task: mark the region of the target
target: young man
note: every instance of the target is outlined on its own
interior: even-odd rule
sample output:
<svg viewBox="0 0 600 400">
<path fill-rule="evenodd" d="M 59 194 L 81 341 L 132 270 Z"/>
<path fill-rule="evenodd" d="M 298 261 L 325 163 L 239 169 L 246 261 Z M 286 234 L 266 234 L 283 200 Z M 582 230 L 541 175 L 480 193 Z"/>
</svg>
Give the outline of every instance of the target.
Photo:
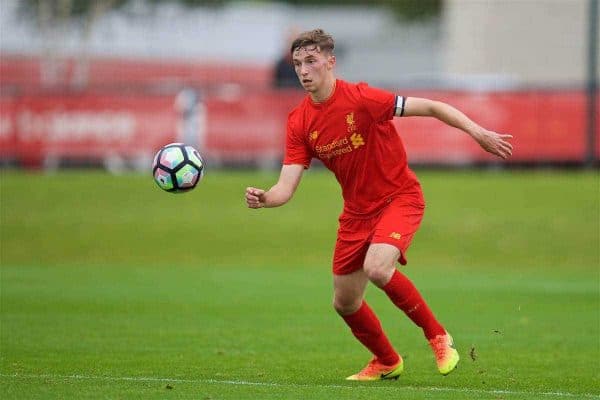
<svg viewBox="0 0 600 400">
<path fill-rule="evenodd" d="M 252 187 L 247 187 L 245 196 L 248 208 L 279 207 L 290 200 L 312 158 L 318 158 L 334 173 L 342 189 L 344 208 L 339 220 L 339 226 L 333 261 L 334 308 L 350 328 L 354 336 L 375 355 L 364 369 L 346 379 L 353 380 L 397 379 L 403 370 L 403 361 L 384 333 L 377 317 L 364 300 L 365 287 L 369 281 L 384 291 L 393 303 L 421 328 L 435 355 L 439 372 L 445 375 L 454 370 L 459 360 L 452 338 L 436 318 L 411 281 L 394 267 L 396 260 L 406 265 L 406 252 L 423 216 L 425 205 L 420 185 L 414 173 L 408 168 L 405 150 L 401 139 L 391 121 L 393 117 L 423 116 L 436 118 L 469 134 L 483 149 L 504 159 L 511 155 L 513 146 L 506 140 L 513 136 L 497 134 L 482 128 L 453 107 L 443 103 L 426 99 L 400 96 L 359 83 L 353 84 L 335 78 L 334 39 L 321 29 L 301 33 L 290 48 L 296 74 L 308 95 L 288 116 L 286 150 L 279 181 L 267 191 Z"/>
</svg>

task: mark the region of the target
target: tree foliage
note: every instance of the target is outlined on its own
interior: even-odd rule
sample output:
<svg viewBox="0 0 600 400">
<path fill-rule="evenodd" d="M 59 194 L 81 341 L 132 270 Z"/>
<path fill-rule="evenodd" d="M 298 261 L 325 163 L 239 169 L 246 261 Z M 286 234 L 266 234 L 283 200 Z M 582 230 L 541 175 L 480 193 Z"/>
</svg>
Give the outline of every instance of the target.
<svg viewBox="0 0 600 400">
<path fill-rule="evenodd" d="M 439 15 L 442 7 L 442 0 L 280 0 L 280 2 L 298 5 L 326 5 L 333 6 L 337 5 L 370 6 L 384 7 L 390 9 L 400 19 L 410 20 L 417 19 L 423 19 Z"/>
<path fill-rule="evenodd" d="M 25 12 L 37 13 L 40 8 L 45 8 L 53 15 L 60 15 L 65 17 L 69 17 L 85 15 L 91 12 L 101 1 L 97 0 L 22 0 L 21 7 Z M 110 7 L 118 7 L 123 5 L 130 0 L 105 0 L 104 3 L 110 3 Z"/>
<path fill-rule="evenodd" d="M 276 3 L 285 3 L 293 5 L 316 5 L 339 6 L 372 6 L 389 8 L 399 19 L 422 19 L 438 15 L 441 11 L 443 0 L 269 0 Z M 90 14 L 101 0 L 23 0 L 21 4 L 23 9 L 28 12 L 35 12 L 42 6 L 50 9 L 56 15 L 62 15 L 66 17 L 74 17 Z M 235 1 L 231 0 L 143 0 L 150 4 L 169 3 L 179 3 L 188 7 L 208 6 L 212 7 L 224 5 Z M 133 0 L 108 0 L 112 9 L 120 7 Z M 245 0 L 257 2 L 259 0 Z"/>
</svg>

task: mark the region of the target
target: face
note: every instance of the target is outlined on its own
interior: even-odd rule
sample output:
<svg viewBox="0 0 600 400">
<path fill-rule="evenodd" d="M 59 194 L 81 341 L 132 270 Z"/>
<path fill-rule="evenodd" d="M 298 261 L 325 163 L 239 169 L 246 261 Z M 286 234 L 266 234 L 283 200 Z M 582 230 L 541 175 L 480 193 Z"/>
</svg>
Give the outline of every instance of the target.
<svg viewBox="0 0 600 400">
<path fill-rule="evenodd" d="M 322 89 L 328 75 L 332 73 L 332 70 L 335 63 L 335 57 L 327 52 L 322 52 L 319 47 L 315 46 L 300 47 L 294 51 L 292 61 L 297 75 L 304 89 L 310 92 L 317 92 Z"/>
</svg>

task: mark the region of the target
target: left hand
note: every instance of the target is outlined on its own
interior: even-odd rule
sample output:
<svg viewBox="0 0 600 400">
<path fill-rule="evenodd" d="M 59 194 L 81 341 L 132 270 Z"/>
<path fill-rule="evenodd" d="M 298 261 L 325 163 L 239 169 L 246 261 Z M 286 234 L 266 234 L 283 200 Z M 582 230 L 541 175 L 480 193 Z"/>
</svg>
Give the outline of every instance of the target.
<svg viewBox="0 0 600 400">
<path fill-rule="evenodd" d="M 488 152 L 497 156 L 503 159 L 509 158 L 512 154 L 513 147 L 511 143 L 506 140 L 513 138 L 513 136 L 508 134 L 499 134 L 495 132 L 483 129 L 472 135 L 482 148 Z"/>
<path fill-rule="evenodd" d="M 265 192 L 264 190 L 252 187 L 246 187 L 245 198 L 248 207 L 254 209 L 263 208 L 265 205 Z"/>
</svg>

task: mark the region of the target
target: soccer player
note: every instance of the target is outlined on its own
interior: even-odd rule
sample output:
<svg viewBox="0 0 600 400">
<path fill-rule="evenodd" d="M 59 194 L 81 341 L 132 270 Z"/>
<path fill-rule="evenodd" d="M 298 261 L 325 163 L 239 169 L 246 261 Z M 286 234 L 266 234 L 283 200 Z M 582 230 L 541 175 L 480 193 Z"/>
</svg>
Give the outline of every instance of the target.
<svg viewBox="0 0 600 400">
<path fill-rule="evenodd" d="M 268 190 L 246 187 L 245 198 L 248 208 L 278 207 L 289 201 L 300 182 L 304 169 L 309 168 L 312 158 L 317 158 L 334 173 L 341 187 L 344 200 L 333 258 L 334 308 L 347 324 L 355 337 L 373 354 L 373 358 L 362 370 L 346 379 L 363 381 L 385 379 L 397 379 L 403 370 L 403 361 L 386 336 L 377 317 L 364 299 L 365 288 L 369 281 L 385 292 L 393 303 L 421 328 L 433 351 L 439 372 L 445 376 L 456 368 L 459 358 L 451 336 L 437 319 L 415 286 L 395 265 L 397 259 L 403 266 L 407 263 L 406 252 L 423 216 L 425 205 L 419 181 L 408 165 L 402 140 L 391 121 L 393 117 L 433 117 L 468 134 L 485 150 L 503 159 L 512 155 L 512 146 L 507 140 L 513 136 L 488 131 L 448 104 L 427 99 L 401 96 L 360 83 L 350 83 L 335 77 L 334 68 L 336 63 L 333 38 L 321 29 L 301 33 L 293 42 L 290 50 L 296 74 L 308 95 L 289 115 L 284 159 L 278 182 Z"/>
</svg>

